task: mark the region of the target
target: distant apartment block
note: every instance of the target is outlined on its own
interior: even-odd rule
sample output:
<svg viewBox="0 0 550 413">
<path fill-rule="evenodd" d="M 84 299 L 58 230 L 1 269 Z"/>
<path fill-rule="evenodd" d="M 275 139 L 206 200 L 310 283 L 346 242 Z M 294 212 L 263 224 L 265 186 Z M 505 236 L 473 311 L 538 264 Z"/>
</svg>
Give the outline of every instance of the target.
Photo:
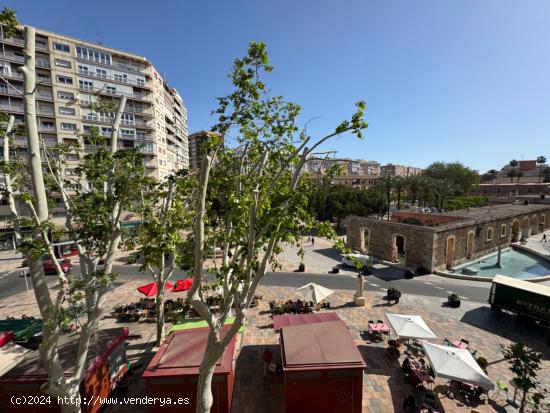
<svg viewBox="0 0 550 413">
<path fill-rule="evenodd" d="M 339 165 L 343 174 L 348 175 L 380 175 L 380 163 L 368 160 L 356 160 L 344 158 L 345 159 L 336 159 L 328 158 L 330 159 L 318 158 L 309 158 L 305 166 L 305 171 L 313 175 L 319 174 L 324 175 L 331 166 Z"/>
<path fill-rule="evenodd" d="M 210 140 L 214 137 L 220 137 L 220 135 L 214 132 L 206 131 L 201 131 L 190 134 L 188 138 L 189 150 L 189 166 L 191 170 L 198 169 L 203 156 L 204 143 Z M 222 139 L 222 145 L 223 143 L 223 137 Z"/>
<path fill-rule="evenodd" d="M 36 33 L 36 68 L 37 86 L 36 95 L 39 133 L 46 146 L 50 146 L 59 143 L 78 143 L 77 134 L 96 126 L 104 137 L 110 138 L 111 132 L 110 126 L 115 112 L 99 113 L 87 108 L 98 96 L 117 102 L 122 95 L 128 99 L 123 114 L 118 145 L 120 149 L 141 146 L 148 175 L 161 179 L 188 165 L 187 124 L 187 110 L 177 90 L 170 87 L 164 78 L 146 58 L 130 53 L 38 29 Z M 21 70 L 24 60 L 23 49 L 25 41 L 21 32 L 11 38 L 5 38 L 1 32 L 0 72 L 14 87 L 0 80 L 0 110 L 15 116 L 17 123 L 23 122 L 23 100 L 16 90 L 23 91 L 23 76 Z M 84 143 L 81 153 L 72 159 L 68 168 L 68 174 L 85 153 L 96 150 L 94 146 Z M 14 144 L 21 155 L 26 155 L 26 137 L 17 137 Z"/>
<path fill-rule="evenodd" d="M 384 175 L 397 176 L 404 176 L 404 177 L 416 175 L 422 173 L 423 169 L 421 168 L 411 166 L 399 165 L 389 163 L 380 167 L 380 174 Z"/>
</svg>

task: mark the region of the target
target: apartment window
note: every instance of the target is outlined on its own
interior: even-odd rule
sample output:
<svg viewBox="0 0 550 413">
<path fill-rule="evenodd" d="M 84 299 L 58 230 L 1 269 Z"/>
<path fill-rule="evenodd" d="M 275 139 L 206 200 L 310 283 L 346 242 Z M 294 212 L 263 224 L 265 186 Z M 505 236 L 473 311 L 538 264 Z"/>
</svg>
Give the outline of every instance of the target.
<svg viewBox="0 0 550 413">
<path fill-rule="evenodd" d="M 134 137 L 135 135 L 135 131 L 133 129 L 129 129 L 121 128 L 120 131 L 121 135 L 125 136 L 129 136 Z"/>
<path fill-rule="evenodd" d="M 493 228 L 491 227 L 492 228 L 488 228 L 487 231 L 486 241 L 492 241 L 493 237 Z"/>
<path fill-rule="evenodd" d="M 141 78 L 138 78 L 136 79 L 137 85 L 144 86 L 145 84 L 145 79 Z"/>
<path fill-rule="evenodd" d="M 97 77 L 106 78 L 107 78 L 107 71 L 103 69 L 96 68 L 96 73 Z"/>
<path fill-rule="evenodd" d="M 11 76 L 11 67 L 9 63 L 5 62 L 0 62 L 0 73 L 3 75 L 7 76 Z"/>
<path fill-rule="evenodd" d="M 110 136 L 112 133 L 112 128 L 108 127 L 101 127 L 101 134 L 104 136 Z"/>
<path fill-rule="evenodd" d="M 75 115 L 75 113 L 76 113 L 74 108 L 63 107 L 59 107 L 59 113 L 63 115 Z"/>
<path fill-rule="evenodd" d="M 127 82 L 127 74 L 114 73 L 114 78 L 116 81 L 123 82 Z"/>
<path fill-rule="evenodd" d="M 89 74 L 89 71 L 87 66 L 82 65 L 78 65 L 78 69 L 79 73 L 84 74 Z"/>
<path fill-rule="evenodd" d="M 93 90 L 93 83 L 90 81 L 79 80 L 79 88 L 86 90 Z"/>
<path fill-rule="evenodd" d="M 501 237 L 505 237 L 507 232 L 507 228 L 506 224 L 502 224 L 504 225 L 501 225 Z"/>
<path fill-rule="evenodd" d="M 53 45 L 54 45 L 54 49 L 63 52 L 70 53 L 70 46 L 68 45 L 56 42 L 54 42 Z"/>
<path fill-rule="evenodd" d="M 70 100 L 74 100 L 74 93 L 65 91 L 58 91 L 57 95 L 59 99 Z"/>
<path fill-rule="evenodd" d="M 71 68 L 72 66 L 70 61 L 59 59 L 55 59 L 55 65 L 60 67 L 67 68 Z"/>
<path fill-rule="evenodd" d="M 116 87 L 112 86 L 107 86 L 105 87 L 106 93 L 111 94 L 116 94 Z"/>
<path fill-rule="evenodd" d="M 61 129 L 63 130 L 76 131 L 77 129 L 77 125 L 73 123 L 66 123 L 62 122 L 61 125 Z"/>
<path fill-rule="evenodd" d="M 78 161 L 80 159 L 78 154 L 74 153 L 69 153 L 65 155 L 66 160 L 73 161 Z"/>
<path fill-rule="evenodd" d="M 57 77 L 56 78 L 58 83 L 71 84 L 73 83 L 73 81 L 72 77 L 67 76 L 57 75 Z"/>
<path fill-rule="evenodd" d="M 47 129 L 54 129 L 54 123 L 49 121 L 42 121 L 41 124 L 42 128 Z"/>
<path fill-rule="evenodd" d="M 102 52 L 96 50 L 80 46 L 76 46 L 77 58 L 93 61 L 107 65 L 112 65 L 112 58 L 110 54 Z"/>
</svg>

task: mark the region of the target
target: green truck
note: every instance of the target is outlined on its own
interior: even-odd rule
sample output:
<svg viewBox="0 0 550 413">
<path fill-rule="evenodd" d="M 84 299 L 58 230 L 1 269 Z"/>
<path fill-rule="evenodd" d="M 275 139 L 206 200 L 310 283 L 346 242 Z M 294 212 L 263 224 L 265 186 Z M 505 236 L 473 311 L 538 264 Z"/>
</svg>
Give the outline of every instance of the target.
<svg viewBox="0 0 550 413">
<path fill-rule="evenodd" d="M 502 309 L 513 312 L 519 315 L 531 317 L 543 321 L 546 325 L 550 324 L 550 287 L 539 284 L 501 275 L 498 275 L 493 278 L 489 298 L 489 303 L 493 309 Z"/>
</svg>

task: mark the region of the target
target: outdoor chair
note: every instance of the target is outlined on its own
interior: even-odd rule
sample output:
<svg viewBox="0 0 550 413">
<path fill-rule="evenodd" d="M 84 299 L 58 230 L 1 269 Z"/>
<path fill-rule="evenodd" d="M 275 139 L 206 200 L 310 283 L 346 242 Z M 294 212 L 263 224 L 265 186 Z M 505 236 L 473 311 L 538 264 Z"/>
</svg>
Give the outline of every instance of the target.
<svg viewBox="0 0 550 413">
<path fill-rule="evenodd" d="M 492 398 L 493 400 L 497 398 L 501 391 L 506 392 L 506 399 L 508 399 L 508 388 L 505 382 L 501 381 L 500 378 L 497 378 L 496 383 L 496 389 L 495 393 Z"/>
<path fill-rule="evenodd" d="M 464 339 L 461 339 L 460 341 L 461 345 L 463 343 L 467 346 L 464 348 L 468 349 L 469 347 L 469 341 Z"/>
</svg>

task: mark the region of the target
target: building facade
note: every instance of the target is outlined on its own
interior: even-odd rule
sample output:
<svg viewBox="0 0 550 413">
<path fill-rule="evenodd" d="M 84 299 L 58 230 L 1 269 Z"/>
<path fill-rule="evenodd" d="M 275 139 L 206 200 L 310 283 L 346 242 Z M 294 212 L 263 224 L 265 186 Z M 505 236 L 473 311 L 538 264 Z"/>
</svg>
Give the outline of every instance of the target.
<svg viewBox="0 0 550 413">
<path fill-rule="evenodd" d="M 115 112 L 99 113 L 88 107 L 100 96 L 116 103 L 121 96 L 126 96 L 127 102 L 124 110 L 119 138 L 119 148 L 128 148 L 142 146 L 147 174 L 161 180 L 172 172 L 188 166 L 187 121 L 187 111 L 182 99 L 176 90 L 170 87 L 153 65 L 144 57 L 100 45 L 37 29 L 36 34 L 36 67 L 37 85 L 36 96 L 39 134 L 46 146 L 62 143 L 78 143 L 78 134 L 96 126 L 104 137 L 110 138 L 112 120 Z M 21 32 L 10 39 L 1 35 L 0 71 L 12 86 L 0 81 L 0 110 L 15 116 L 17 124 L 23 122 L 23 99 L 17 91 L 23 91 L 23 76 L 21 70 L 24 60 L 23 49 L 25 41 Z M 83 145 L 82 152 L 69 161 L 68 173 L 86 152 L 95 150 L 92 145 Z M 26 137 L 17 137 L 13 144 L 23 156 L 26 151 Z"/>
<path fill-rule="evenodd" d="M 39 136 L 46 147 L 58 144 L 76 144 L 81 148 L 78 152 L 67 156 L 66 176 L 72 175 L 80 160 L 86 154 L 98 148 L 79 136 L 94 126 L 109 142 L 114 112 L 96 112 L 89 106 L 100 97 L 117 105 L 123 95 L 127 99 L 121 121 L 118 144 L 119 149 L 139 147 L 144 155 L 143 162 L 147 175 L 161 180 L 179 169 L 188 167 L 187 111 L 182 99 L 176 89 L 170 87 L 158 70 L 144 57 L 36 28 L 36 105 Z M 15 124 L 24 123 L 23 89 L 24 35 L 22 31 L 10 38 L 6 38 L 0 25 L 0 73 L 5 80 L 0 80 L 0 111 L 15 116 Z M 10 146 L 13 155 L 24 161 L 27 151 L 27 137 L 17 135 Z M 11 217 L 5 199 L 0 199 L 0 226 L 7 226 Z M 61 206 L 52 208 L 53 218 L 65 215 Z"/>
<path fill-rule="evenodd" d="M 347 230 L 347 243 L 351 248 L 384 260 L 401 264 L 406 267 L 415 269 L 422 267 L 430 271 L 451 268 L 508 246 L 522 237 L 538 233 L 550 227 L 550 205 L 521 205 L 508 204 L 454 211 L 440 214 L 432 213 L 397 212 L 393 214 L 390 221 L 359 217 L 348 217 L 345 222 Z"/>
<path fill-rule="evenodd" d="M 389 163 L 380 167 L 380 174 L 384 175 L 397 176 L 406 176 L 404 177 L 421 174 L 424 169 L 420 168 L 411 166 L 399 165 Z"/>
<path fill-rule="evenodd" d="M 213 138 L 221 139 L 221 143 L 223 144 L 223 138 L 218 134 L 214 132 L 206 131 L 201 131 L 190 134 L 188 138 L 189 148 L 189 166 L 192 171 L 199 168 L 202 157 L 203 151 L 203 147 L 204 143 Z"/>
</svg>

